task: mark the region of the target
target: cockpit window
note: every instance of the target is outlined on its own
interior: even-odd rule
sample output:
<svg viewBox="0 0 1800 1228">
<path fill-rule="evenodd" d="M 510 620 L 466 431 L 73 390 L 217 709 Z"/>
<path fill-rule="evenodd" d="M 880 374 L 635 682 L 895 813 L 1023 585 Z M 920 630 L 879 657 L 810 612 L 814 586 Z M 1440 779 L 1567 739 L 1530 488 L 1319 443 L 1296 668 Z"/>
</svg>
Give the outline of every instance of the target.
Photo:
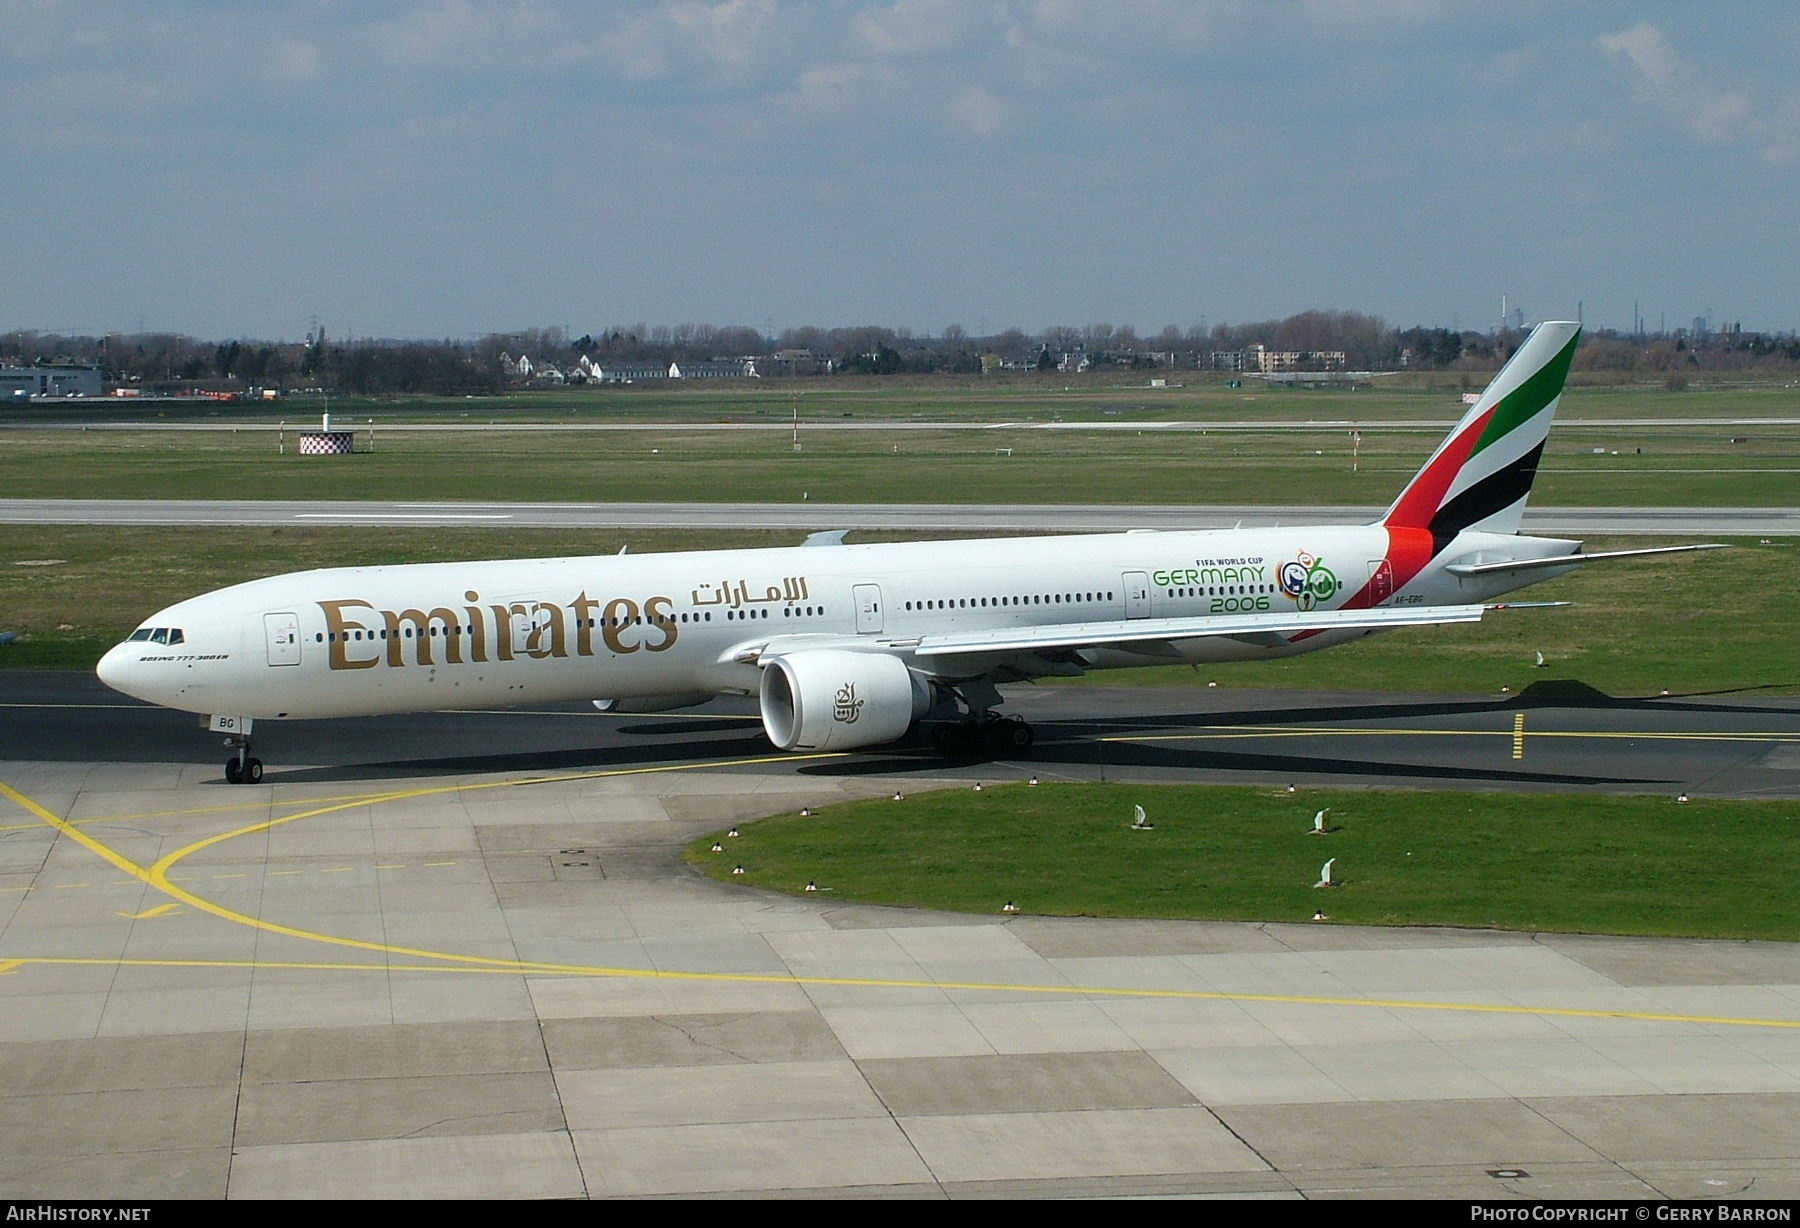
<svg viewBox="0 0 1800 1228">
<path fill-rule="evenodd" d="M 128 638 L 127 642 L 150 642 L 167 645 L 177 645 L 185 643 L 184 629 L 178 628 L 155 628 L 143 627 L 134 631 Z"/>
<path fill-rule="evenodd" d="M 168 629 L 164 628 L 158 628 L 153 631 L 151 638 L 152 642 L 165 645 L 168 641 Z"/>
<path fill-rule="evenodd" d="M 150 640 L 153 633 L 151 628 L 144 627 L 136 630 L 128 637 L 128 642 L 140 642 Z"/>
<path fill-rule="evenodd" d="M 173 628 L 169 630 L 168 644 L 173 645 L 181 644 L 185 642 L 185 638 L 183 630 L 179 628 Z"/>
</svg>

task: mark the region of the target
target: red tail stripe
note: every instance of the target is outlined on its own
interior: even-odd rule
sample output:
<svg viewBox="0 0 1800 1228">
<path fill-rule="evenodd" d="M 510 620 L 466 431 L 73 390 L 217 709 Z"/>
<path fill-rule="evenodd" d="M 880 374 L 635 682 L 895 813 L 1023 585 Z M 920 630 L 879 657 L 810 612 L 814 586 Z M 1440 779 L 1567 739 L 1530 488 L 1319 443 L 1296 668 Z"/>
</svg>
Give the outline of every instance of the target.
<svg viewBox="0 0 1800 1228">
<path fill-rule="evenodd" d="M 1456 435 L 1439 455 L 1413 479 L 1383 522 L 1391 528 L 1426 528 L 1442 504 L 1446 492 L 1480 440 L 1494 414 L 1494 406 Z"/>
<path fill-rule="evenodd" d="M 1431 533 L 1423 528 L 1398 527 L 1390 525 L 1387 529 L 1388 544 L 1385 556 L 1392 574 L 1392 585 L 1388 595 L 1398 592 L 1429 565 L 1435 549 Z M 1374 608 L 1376 579 L 1372 576 L 1363 586 L 1336 608 L 1346 610 Z M 1321 633 L 1324 628 L 1304 631 L 1289 637 L 1289 642 L 1297 643 Z"/>
</svg>

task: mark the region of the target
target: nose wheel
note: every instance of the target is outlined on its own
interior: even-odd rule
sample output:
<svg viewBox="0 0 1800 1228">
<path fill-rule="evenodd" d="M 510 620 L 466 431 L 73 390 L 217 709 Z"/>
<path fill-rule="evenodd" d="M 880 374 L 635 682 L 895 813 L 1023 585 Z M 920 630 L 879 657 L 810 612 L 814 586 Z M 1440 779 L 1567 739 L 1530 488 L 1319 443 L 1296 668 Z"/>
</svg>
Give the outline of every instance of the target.
<svg viewBox="0 0 1800 1228">
<path fill-rule="evenodd" d="M 257 784 L 262 780 L 264 773 L 264 763 L 250 755 L 250 739 L 246 736 L 236 736 L 228 739 L 225 744 L 236 748 L 236 755 L 225 761 L 224 770 L 226 781 L 233 784 Z"/>
</svg>

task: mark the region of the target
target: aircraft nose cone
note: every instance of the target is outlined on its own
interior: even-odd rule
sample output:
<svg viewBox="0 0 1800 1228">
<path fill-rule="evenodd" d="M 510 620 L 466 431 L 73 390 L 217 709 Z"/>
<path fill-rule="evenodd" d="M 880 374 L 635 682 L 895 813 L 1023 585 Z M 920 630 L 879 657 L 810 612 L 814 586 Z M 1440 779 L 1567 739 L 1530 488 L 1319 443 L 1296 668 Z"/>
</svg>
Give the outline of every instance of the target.
<svg viewBox="0 0 1800 1228">
<path fill-rule="evenodd" d="M 104 655 L 96 667 L 96 673 L 100 680 L 113 689 L 127 694 L 131 694 L 129 685 L 136 652 L 122 644 L 115 646 Z"/>
</svg>

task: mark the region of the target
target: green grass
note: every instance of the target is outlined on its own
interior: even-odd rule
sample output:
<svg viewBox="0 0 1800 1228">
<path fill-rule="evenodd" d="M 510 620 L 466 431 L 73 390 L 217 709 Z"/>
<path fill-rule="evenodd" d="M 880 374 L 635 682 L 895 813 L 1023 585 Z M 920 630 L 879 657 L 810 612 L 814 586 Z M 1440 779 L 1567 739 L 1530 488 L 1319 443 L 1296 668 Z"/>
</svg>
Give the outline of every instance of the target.
<svg viewBox="0 0 1800 1228">
<path fill-rule="evenodd" d="M 802 431 L 799 453 L 786 432 L 687 431 L 649 425 L 624 432 L 494 431 L 376 432 L 375 451 L 334 458 L 298 457 L 290 430 L 284 455 L 272 430 L 155 432 L 9 429 L 0 463 L 0 490 L 14 498 L 483 500 L 721 502 L 1224 504 L 1386 505 L 1439 442 L 1439 429 L 1366 429 L 1354 470 L 1347 430 L 1188 432 L 1050 432 L 1001 426 L 990 430 Z M 1539 506 L 1789 506 L 1800 488 L 1800 427 L 1667 426 L 1634 430 L 1566 425 L 1551 435 L 1534 496 Z"/>
<path fill-rule="evenodd" d="M 1009 899 L 1026 914 L 1306 922 L 1322 907 L 1334 924 L 1463 926 L 1512 930 L 1794 940 L 1800 930 L 1800 904 L 1792 888 L 1793 867 L 1800 862 L 1800 811 L 1793 802 L 1678 802 L 1661 798 L 1308 789 L 1293 795 L 1249 788 L 1086 784 L 964 789 L 828 807 L 807 818 L 784 814 L 741 826 L 742 837 L 708 836 L 688 847 L 687 861 L 721 880 L 798 894 L 810 880 L 833 899 L 996 915 Z M 1328 806 L 1338 831 L 1324 838 L 1307 836 L 1315 810 Z M 1313 889 L 1325 859 L 1336 857 L 1336 889 Z M 1133 804 L 1144 805 L 1155 830 L 1130 831 Z"/>
</svg>

